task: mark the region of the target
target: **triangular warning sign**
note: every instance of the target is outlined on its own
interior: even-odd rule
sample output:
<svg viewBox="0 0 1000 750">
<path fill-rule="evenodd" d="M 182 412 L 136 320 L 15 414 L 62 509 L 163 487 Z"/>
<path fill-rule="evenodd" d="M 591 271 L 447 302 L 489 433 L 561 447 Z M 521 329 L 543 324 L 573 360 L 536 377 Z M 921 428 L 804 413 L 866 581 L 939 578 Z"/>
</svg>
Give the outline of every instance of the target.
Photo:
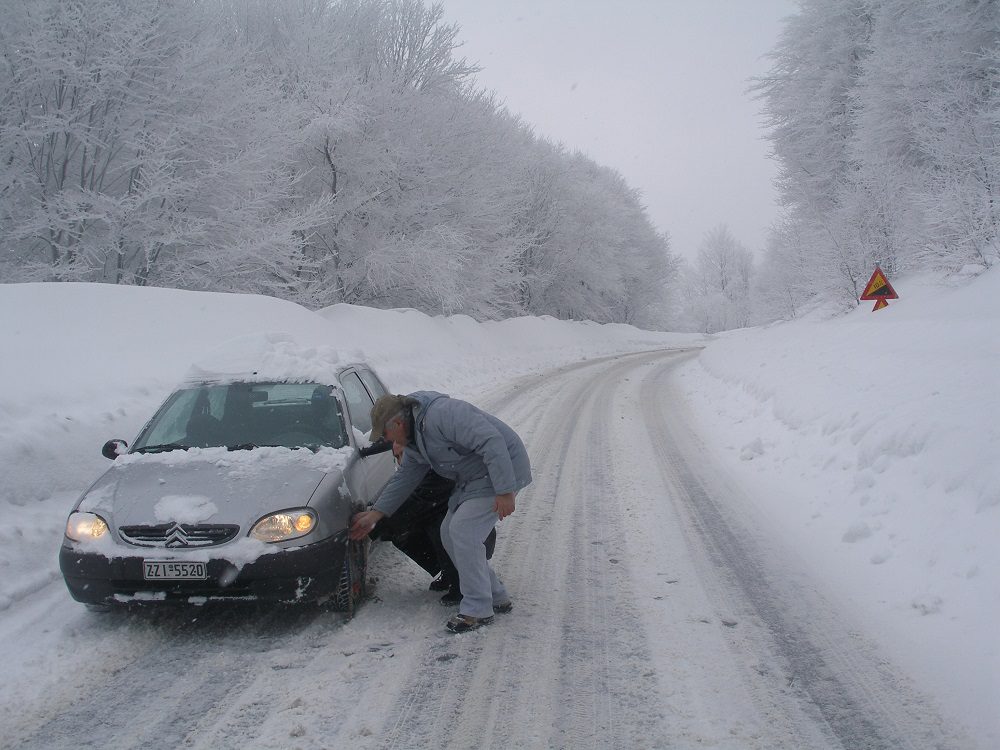
<svg viewBox="0 0 1000 750">
<path fill-rule="evenodd" d="M 876 311 L 883 308 L 888 306 L 888 301 L 883 297 L 879 297 L 875 303 L 872 311 Z"/>
<path fill-rule="evenodd" d="M 860 299 L 865 301 L 876 300 L 898 299 L 898 295 L 894 290 L 879 266 L 876 266 L 875 270 L 870 278 Z"/>
</svg>

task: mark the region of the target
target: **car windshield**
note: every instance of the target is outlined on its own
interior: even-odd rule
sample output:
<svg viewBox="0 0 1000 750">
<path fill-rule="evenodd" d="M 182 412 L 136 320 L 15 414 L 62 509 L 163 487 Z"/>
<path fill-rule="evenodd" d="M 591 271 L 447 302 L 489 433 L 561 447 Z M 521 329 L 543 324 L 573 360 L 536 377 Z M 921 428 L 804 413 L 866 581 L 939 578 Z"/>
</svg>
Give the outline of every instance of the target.
<svg viewBox="0 0 1000 750">
<path fill-rule="evenodd" d="M 294 448 L 342 447 L 348 444 L 341 406 L 331 386 L 314 383 L 239 382 L 227 384 L 206 384 L 177 391 L 168 398 L 136 440 L 131 452 L 159 452 L 196 447 L 228 447 L 235 450 L 267 446 Z"/>
</svg>

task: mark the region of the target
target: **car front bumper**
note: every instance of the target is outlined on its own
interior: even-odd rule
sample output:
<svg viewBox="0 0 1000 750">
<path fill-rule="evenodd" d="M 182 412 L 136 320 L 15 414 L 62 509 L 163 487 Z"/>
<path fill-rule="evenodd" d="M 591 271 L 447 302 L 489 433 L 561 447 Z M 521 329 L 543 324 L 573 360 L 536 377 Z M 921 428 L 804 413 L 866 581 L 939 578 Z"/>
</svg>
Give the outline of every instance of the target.
<svg viewBox="0 0 1000 750">
<path fill-rule="evenodd" d="M 83 551 L 64 542 L 59 555 L 60 568 L 71 596 L 77 601 L 89 604 L 106 604 L 166 601 L 197 603 L 216 600 L 237 600 L 276 602 L 304 602 L 324 599 L 335 594 L 341 581 L 348 542 L 346 530 L 325 540 L 309 545 L 288 549 L 278 549 L 240 567 L 225 559 L 220 548 L 220 557 L 208 559 L 206 566 L 207 578 L 203 580 L 145 580 L 143 576 L 143 560 L 164 559 L 158 548 L 122 548 L 122 554 L 109 557 L 104 554 Z"/>
</svg>

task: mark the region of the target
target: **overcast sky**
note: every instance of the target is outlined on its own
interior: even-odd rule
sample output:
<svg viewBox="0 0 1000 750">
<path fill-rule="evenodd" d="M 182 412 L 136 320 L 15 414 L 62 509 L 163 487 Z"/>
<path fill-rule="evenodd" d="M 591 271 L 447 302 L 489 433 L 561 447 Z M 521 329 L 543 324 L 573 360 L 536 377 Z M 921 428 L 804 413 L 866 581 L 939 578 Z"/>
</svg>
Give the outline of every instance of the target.
<svg viewBox="0 0 1000 750">
<path fill-rule="evenodd" d="M 797 10 L 795 0 L 444 0 L 445 17 L 461 27 L 462 48 L 457 53 L 483 66 L 478 80 L 533 126 L 536 132 L 620 171 L 632 186 L 640 189 L 651 218 L 659 229 L 669 232 L 675 252 L 693 259 L 706 232 L 720 223 L 726 223 L 737 238 L 752 250 L 763 247 L 767 228 L 775 217 L 774 164 L 769 160 L 758 104 L 746 91 L 749 77 L 765 72 L 770 64 L 762 56 L 773 48 L 784 18 Z"/>
</svg>

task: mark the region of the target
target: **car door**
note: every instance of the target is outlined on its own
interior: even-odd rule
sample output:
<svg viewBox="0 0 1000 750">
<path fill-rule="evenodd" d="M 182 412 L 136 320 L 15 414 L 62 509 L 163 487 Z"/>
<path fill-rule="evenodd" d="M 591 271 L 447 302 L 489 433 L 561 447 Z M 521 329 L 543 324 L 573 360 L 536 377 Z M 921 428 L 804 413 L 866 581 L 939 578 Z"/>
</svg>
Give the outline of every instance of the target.
<svg viewBox="0 0 1000 750">
<path fill-rule="evenodd" d="M 341 373 L 340 381 L 347 403 L 351 424 L 354 429 L 355 444 L 359 442 L 358 433 L 369 433 L 372 427 L 370 414 L 375 398 L 369 392 L 356 370 L 352 368 Z M 359 463 L 363 477 L 363 481 L 369 500 L 374 499 L 396 469 L 391 451 L 386 452 L 361 459 Z"/>
<path fill-rule="evenodd" d="M 389 393 L 375 373 L 370 370 L 363 368 L 358 368 L 357 372 L 359 376 L 372 398 L 376 400 L 380 397 Z"/>
<path fill-rule="evenodd" d="M 372 370 L 361 367 L 357 367 L 357 373 L 372 399 L 375 401 L 382 396 L 388 394 L 388 391 L 382 382 Z M 388 473 L 383 477 L 386 483 L 396 469 L 396 465 L 393 461 L 388 468 Z"/>
</svg>

